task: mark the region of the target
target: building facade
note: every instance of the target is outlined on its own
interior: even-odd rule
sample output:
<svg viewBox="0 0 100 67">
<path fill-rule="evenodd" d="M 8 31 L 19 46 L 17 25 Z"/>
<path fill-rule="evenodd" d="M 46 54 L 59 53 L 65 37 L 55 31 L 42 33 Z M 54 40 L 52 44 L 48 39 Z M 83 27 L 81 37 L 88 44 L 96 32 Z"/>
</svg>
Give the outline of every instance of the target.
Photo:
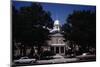
<svg viewBox="0 0 100 67">
<path fill-rule="evenodd" d="M 54 26 L 52 30 L 50 30 L 50 36 L 49 34 L 50 40 L 48 40 L 48 45 L 50 46 L 50 50 L 56 54 L 65 55 L 66 45 L 65 41 L 64 43 L 65 38 L 63 36 L 62 32 L 60 28 L 59 20 L 57 20 L 54 22 Z"/>
</svg>

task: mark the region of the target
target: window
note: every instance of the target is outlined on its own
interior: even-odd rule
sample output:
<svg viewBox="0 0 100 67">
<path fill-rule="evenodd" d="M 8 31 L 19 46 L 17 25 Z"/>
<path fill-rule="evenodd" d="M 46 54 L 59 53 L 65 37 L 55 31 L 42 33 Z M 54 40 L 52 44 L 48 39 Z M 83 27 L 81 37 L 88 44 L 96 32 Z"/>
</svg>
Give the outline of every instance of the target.
<svg viewBox="0 0 100 67">
<path fill-rule="evenodd" d="M 61 47 L 61 53 L 64 53 L 64 47 Z"/>
<path fill-rule="evenodd" d="M 59 53 L 59 47 L 56 47 L 56 53 Z"/>
<path fill-rule="evenodd" d="M 56 37 L 56 42 L 58 45 L 58 39 Z"/>
</svg>

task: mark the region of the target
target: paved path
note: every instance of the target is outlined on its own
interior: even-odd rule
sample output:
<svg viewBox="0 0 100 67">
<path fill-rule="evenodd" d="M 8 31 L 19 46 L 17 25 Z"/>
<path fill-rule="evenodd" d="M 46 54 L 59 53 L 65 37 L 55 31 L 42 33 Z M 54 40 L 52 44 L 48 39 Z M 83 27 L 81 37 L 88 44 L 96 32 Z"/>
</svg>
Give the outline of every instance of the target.
<svg viewBox="0 0 100 67">
<path fill-rule="evenodd" d="M 37 63 L 40 64 L 53 63 L 59 63 L 70 62 L 74 62 L 79 60 L 76 58 L 58 58 L 60 59 L 56 59 L 46 60 L 38 60 Z"/>
</svg>

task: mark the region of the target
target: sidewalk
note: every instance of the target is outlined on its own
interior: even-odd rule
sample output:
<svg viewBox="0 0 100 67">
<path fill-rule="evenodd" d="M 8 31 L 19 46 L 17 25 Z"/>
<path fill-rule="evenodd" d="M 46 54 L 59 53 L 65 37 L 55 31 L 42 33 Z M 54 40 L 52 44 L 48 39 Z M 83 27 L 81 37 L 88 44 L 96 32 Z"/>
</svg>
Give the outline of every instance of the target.
<svg viewBox="0 0 100 67">
<path fill-rule="evenodd" d="M 46 60 L 38 60 L 37 62 L 38 64 L 42 64 L 53 63 L 59 63 L 72 62 L 79 61 L 79 59 L 75 58 L 58 58 L 60 59 L 56 59 Z"/>
</svg>

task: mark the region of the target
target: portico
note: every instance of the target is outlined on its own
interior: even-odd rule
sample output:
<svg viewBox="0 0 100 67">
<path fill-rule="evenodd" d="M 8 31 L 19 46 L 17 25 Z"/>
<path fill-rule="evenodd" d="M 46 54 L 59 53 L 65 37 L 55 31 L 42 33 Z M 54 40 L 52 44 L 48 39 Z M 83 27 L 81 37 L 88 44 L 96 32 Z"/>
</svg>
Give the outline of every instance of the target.
<svg viewBox="0 0 100 67">
<path fill-rule="evenodd" d="M 65 55 L 65 49 L 66 49 L 64 40 L 65 40 L 62 33 L 60 29 L 60 25 L 58 20 L 57 19 L 54 23 L 54 27 L 53 28 L 50 32 L 52 34 L 49 35 L 50 39 L 48 42 L 49 46 L 50 46 L 50 50 L 56 54 Z"/>
<path fill-rule="evenodd" d="M 56 54 L 65 55 L 65 46 L 51 46 L 51 51 L 52 51 Z"/>
</svg>

